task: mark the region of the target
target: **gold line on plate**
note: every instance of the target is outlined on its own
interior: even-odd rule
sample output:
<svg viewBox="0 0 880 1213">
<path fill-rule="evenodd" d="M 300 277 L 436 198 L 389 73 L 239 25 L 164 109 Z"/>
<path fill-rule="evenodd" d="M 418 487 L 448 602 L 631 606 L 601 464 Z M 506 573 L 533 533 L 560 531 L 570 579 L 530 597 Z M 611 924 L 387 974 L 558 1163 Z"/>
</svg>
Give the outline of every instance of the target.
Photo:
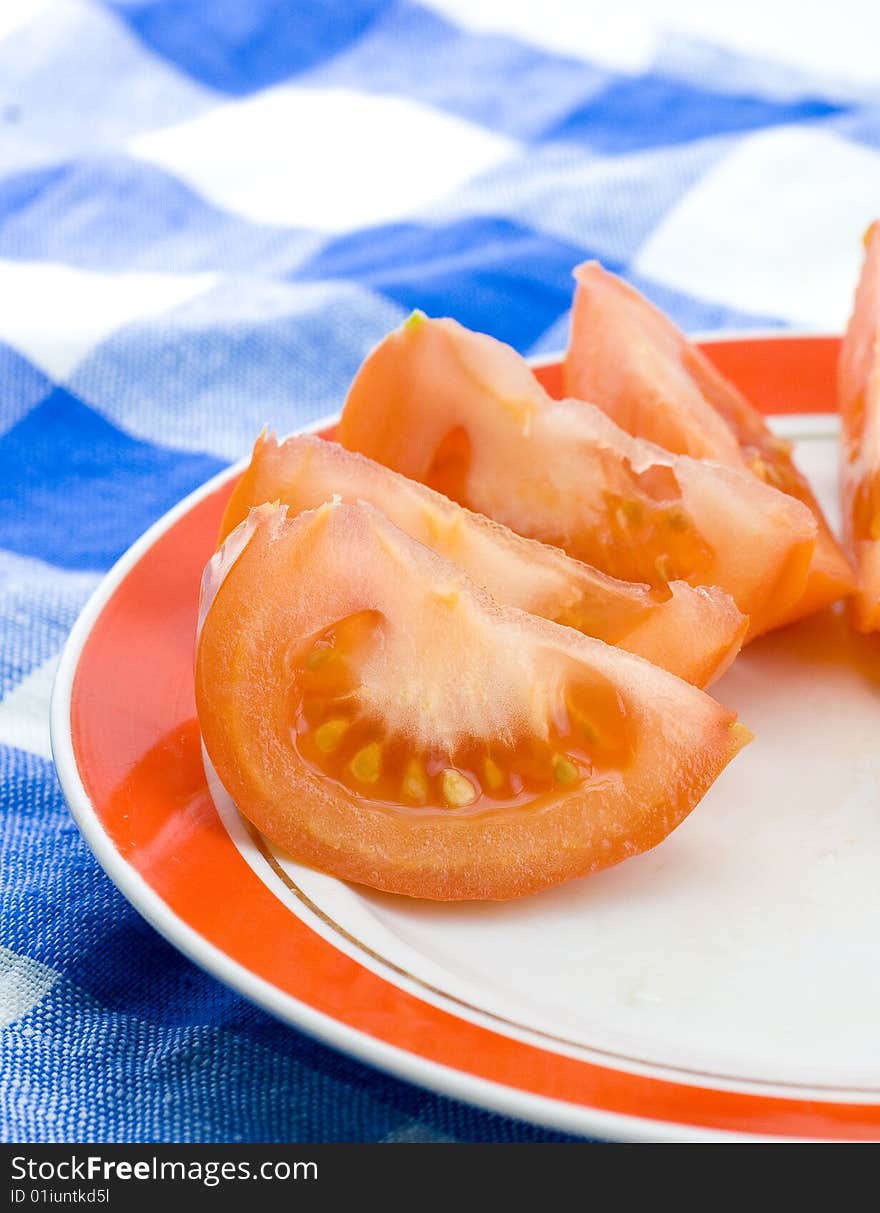
<svg viewBox="0 0 880 1213">
<path fill-rule="evenodd" d="M 656 1069 L 690 1077 L 758 1087 L 770 1086 L 798 1091 L 844 1092 L 848 1094 L 876 1096 L 880 1093 L 877 1088 L 817 1083 L 809 1083 L 738 1077 L 726 1074 L 700 1070 L 638 1058 L 578 1042 L 510 1019 L 453 995 L 415 975 L 376 951 L 353 935 L 318 906 L 295 882 L 276 859 L 263 835 L 238 811 L 239 818 L 258 851 L 283 884 L 317 918 L 341 938 L 386 969 L 411 981 L 414 985 L 463 1009 L 480 1015 L 499 1024 L 564 1047 L 636 1066 Z"/>
</svg>

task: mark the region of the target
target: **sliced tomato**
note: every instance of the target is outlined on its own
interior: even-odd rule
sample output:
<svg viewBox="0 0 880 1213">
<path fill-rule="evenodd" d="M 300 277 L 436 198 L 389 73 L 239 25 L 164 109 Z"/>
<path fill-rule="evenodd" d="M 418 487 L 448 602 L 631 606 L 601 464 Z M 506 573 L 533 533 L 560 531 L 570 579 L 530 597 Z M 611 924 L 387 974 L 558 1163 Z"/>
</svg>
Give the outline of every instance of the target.
<svg viewBox="0 0 880 1213">
<path fill-rule="evenodd" d="M 853 619 L 861 631 L 880 630 L 880 221 L 876 221 L 865 235 L 865 260 L 855 299 L 854 309 L 841 350 L 838 378 L 838 405 L 842 421 L 841 490 L 845 536 L 859 571 L 860 587 L 853 603 Z"/>
<path fill-rule="evenodd" d="M 343 445 L 360 451 L 527 536 L 561 547 L 572 556 L 616 577 L 662 587 L 675 580 L 725 589 L 750 620 L 751 636 L 778 624 L 803 594 L 815 542 L 816 522 L 807 507 L 742 470 L 671 454 L 620 429 L 599 409 L 581 402 L 551 401 L 517 352 L 487 336 L 470 332 L 452 320 L 431 320 L 417 315 L 379 344 L 360 369 L 347 398 L 337 435 Z"/>
<path fill-rule="evenodd" d="M 596 404 L 629 433 L 656 443 L 673 452 L 721 462 L 749 472 L 807 505 L 817 521 L 817 540 L 805 592 L 789 616 L 797 619 L 854 591 L 853 570 L 832 533 L 807 480 L 793 461 L 790 443 L 773 435 L 761 414 L 670 321 L 641 294 L 593 261 L 575 269 L 577 285 L 572 316 L 571 338 L 564 365 L 564 382 L 566 394 Z"/>
<path fill-rule="evenodd" d="M 716 588 L 698 590 L 679 580 L 662 589 L 617 580 L 565 555 L 562 551 L 524 537 L 482 515 L 475 514 L 434 491 L 338 444 L 305 434 L 278 443 L 274 436 L 259 436 L 250 464 L 232 494 L 221 526 L 221 541 L 246 517 L 251 507 L 278 500 L 295 512 L 315 508 L 338 495 L 343 501 L 372 503 L 406 533 L 450 559 L 501 602 L 538 614 L 634 652 L 698 685 L 707 685 L 728 667 L 741 646 L 748 623 L 727 594 Z"/>
<path fill-rule="evenodd" d="M 686 816 L 749 736 L 732 713 L 689 684 L 629 653 L 513 608 L 500 606 L 453 564 L 407 536 L 370 505 L 334 502 L 289 518 L 284 506 L 259 506 L 209 565 L 196 663 L 196 701 L 206 749 L 222 782 L 240 809 L 267 837 L 299 860 L 339 877 L 384 890 L 433 899 L 510 898 L 595 871 L 657 844 Z"/>
</svg>

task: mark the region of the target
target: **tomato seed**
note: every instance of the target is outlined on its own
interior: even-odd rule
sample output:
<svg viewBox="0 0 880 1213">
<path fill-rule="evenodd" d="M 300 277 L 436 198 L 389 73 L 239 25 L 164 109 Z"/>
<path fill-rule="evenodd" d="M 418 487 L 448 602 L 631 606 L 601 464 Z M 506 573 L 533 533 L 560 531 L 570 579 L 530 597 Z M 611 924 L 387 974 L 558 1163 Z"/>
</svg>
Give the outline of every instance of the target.
<svg viewBox="0 0 880 1213">
<path fill-rule="evenodd" d="M 354 755 L 349 768 L 353 776 L 361 782 L 368 783 L 374 783 L 378 781 L 381 770 L 381 748 L 378 742 L 372 742 L 362 748 Z"/>
<path fill-rule="evenodd" d="M 490 790 L 495 791 L 499 790 L 502 786 L 504 782 L 504 776 L 502 770 L 492 758 L 486 757 L 483 764 L 483 771 L 485 781 Z"/>
<path fill-rule="evenodd" d="M 412 800 L 423 803 L 427 798 L 428 790 L 428 781 L 422 764 L 416 759 L 411 759 L 408 763 L 405 771 L 402 786 L 403 795 Z"/>
<path fill-rule="evenodd" d="M 473 803 L 477 798 L 478 794 L 477 790 L 468 778 L 458 771 L 452 768 L 443 769 L 441 779 L 442 791 L 444 799 L 450 807 L 459 808 Z"/>
<path fill-rule="evenodd" d="M 342 718 L 332 718 L 319 726 L 315 732 L 314 738 L 317 748 L 324 754 L 330 754 L 336 749 L 350 726 L 348 721 Z"/>
<path fill-rule="evenodd" d="M 555 754 L 552 760 L 552 768 L 554 776 L 557 782 L 564 785 L 569 785 L 573 783 L 577 780 L 579 773 L 578 768 L 566 757 L 560 754 Z"/>
</svg>

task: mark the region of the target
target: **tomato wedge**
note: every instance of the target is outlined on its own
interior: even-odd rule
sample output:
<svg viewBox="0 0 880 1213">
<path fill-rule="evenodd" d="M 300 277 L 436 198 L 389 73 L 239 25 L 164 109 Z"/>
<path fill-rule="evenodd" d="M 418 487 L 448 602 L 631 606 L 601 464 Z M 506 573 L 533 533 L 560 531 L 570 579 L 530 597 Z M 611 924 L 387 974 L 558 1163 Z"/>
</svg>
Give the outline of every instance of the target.
<svg viewBox="0 0 880 1213">
<path fill-rule="evenodd" d="M 565 394 L 594 403 L 630 434 L 653 441 L 673 452 L 721 462 L 752 473 L 766 483 L 800 500 L 812 511 L 818 526 L 817 540 L 805 592 L 787 618 L 796 619 L 828 605 L 856 588 L 852 568 L 837 542 L 808 483 L 793 461 L 790 443 L 773 435 L 761 414 L 686 336 L 641 294 L 593 261 L 575 269 L 577 285 L 572 316 L 571 338 L 564 365 Z"/>
<path fill-rule="evenodd" d="M 838 370 L 838 403 L 842 426 L 841 489 L 845 537 L 859 570 L 860 588 L 852 603 L 853 620 L 860 631 L 872 631 L 880 628 L 880 221 L 876 221 L 865 234 L 865 261 L 855 297 L 854 309 L 842 346 Z"/>
<path fill-rule="evenodd" d="M 552 401 L 516 351 L 485 335 L 473 333 L 451 320 L 430 320 L 417 314 L 373 350 L 357 374 L 348 396 L 336 436 L 344 446 L 360 451 L 527 536 L 561 547 L 570 555 L 616 577 L 661 587 L 674 580 L 724 588 L 750 620 L 750 636 L 777 625 L 802 596 L 815 542 L 816 522 L 806 506 L 741 470 L 671 454 L 620 429 L 599 408 L 575 401 Z"/>
<path fill-rule="evenodd" d="M 205 747 L 222 782 L 242 812 L 269 838 L 299 860 L 339 877 L 395 893 L 434 899 L 502 899 L 523 895 L 608 866 L 657 844 L 686 816 L 750 735 L 729 711 L 693 686 L 629 653 L 495 601 L 453 564 L 408 536 L 370 505 L 334 502 L 289 518 L 285 506 L 258 506 L 208 564 L 196 661 L 196 698 Z"/>
<path fill-rule="evenodd" d="M 315 508 L 337 496 L 347 502 L 366 501 L 380 509 L 398 528 L 454 562 L 501 602 L 535 613 L 636 653 L 697 685 L 707 685 L 729 666 L 741 646 L 748 623 L 727 594 L 717 588 L 697 589 L 680 580 L 661 590 L 617 580 L 565 555 L 562 551 L 523 537 L 482 515 L 472 513 L 446 497 L 338 444 L 305 434 L 279 443 L 273 435 L 258 437 L 250 464 L 232 494 L 221 527 L 221 541 L 246 517 L 251 507 L 278 500 L 296 513 Z"/>
</svg>

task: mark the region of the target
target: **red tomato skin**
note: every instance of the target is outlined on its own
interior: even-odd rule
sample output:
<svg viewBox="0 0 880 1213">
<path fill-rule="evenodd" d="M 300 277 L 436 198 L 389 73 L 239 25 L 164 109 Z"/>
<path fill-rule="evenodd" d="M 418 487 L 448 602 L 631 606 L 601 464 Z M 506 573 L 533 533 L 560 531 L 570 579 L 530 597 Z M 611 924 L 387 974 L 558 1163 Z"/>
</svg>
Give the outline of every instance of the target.
<svg viewBox="0 0 880 1213">
<path fill-rule="evenodd" d="M 739 469 L 674 454 L 623 431 L 597 407 L 578 401 L 554 401 L 545 393 L 524 361 L 510 347 L 449 320 L 416 317 L 388 336 L 366 359 L 350 388 L 336 435 L 342 445 L 365 454 L 410 477 L 439 486 L 434 478 L 441 454 L 445 491 L 470 509 L 487 514 L 516 531 L 555 546 L 613 576 L 659 584 L 653 547 L 642 542 L 622 543 L 615 538 L 616 514 L 608 493 L 627 495 L 646 480 L 674 481 L 691 530 L 711 553 L 709 564 L 684 577 L 693 585 L 721 586 L 750 618 L 749 639 L 783 623 L 803 597 L 816 542 L 817 524 L 807 506 Z M 470 444 L 469 457 L 458 461 L 459 479 L 456 483 L 456 451 L 450 440 L 463 432 Z"/>
<path fill-rule="evenodd" d="M 750 471 L 804 503 L 812 511 L 818 526 L 817 541 L 804 594 L 782 620 L 787 623 L 818 610 L 855 591 L 855 575 L 847 557 L 836 540 L 807 480 L 794 463 L 789 445 L 773 435 L 761 413 L 665 315 L 636 290 L 595 262 L 586 262 L 573 272 L 577 283 L 572 314 L 571 336 L 562 377 L 567 395 L 596 404 L 629 433 L 653 441 L 671 451 Z"/>
<path fill-rule="evenodd" d="M 454 561 L 501 602 L 572 627 L 637 654 L 699 686 L 710 685 L 730 666 L 741 646 L 749 623 L 726 593 L 718 588 L 695 588 L 683 581 L 671 582 L 667 591 L 658 592 L 643 584 L 620 581 L 571 558 L 558 549 L 524 537 L 481 514 L 475 514 L 438 493 L 338 444 L 306 434 L 279 443 L 272 434 L 257 438 L 249 466 L 234 489 L 221 524 L 220 542 L 246 517 L 250 507 L 278 500 L 295 513 L 319 506 L 336 495 L 347 501 L 368 500 L 411 536 Z"/>
<path fill-rule="evenodd" d="M 880 221 L 875 221 L 864 235 L 865 259 L 854 301 L 853 311 L 840 353 L 838 369 L 838 404 L 842 428 L 840 475 L 842 513 L 845 539 L 859 571 L 859 589 L 851 604 L 851 618 L 858 631 L 869 632 L 880 629 Z"/>
</svg>

